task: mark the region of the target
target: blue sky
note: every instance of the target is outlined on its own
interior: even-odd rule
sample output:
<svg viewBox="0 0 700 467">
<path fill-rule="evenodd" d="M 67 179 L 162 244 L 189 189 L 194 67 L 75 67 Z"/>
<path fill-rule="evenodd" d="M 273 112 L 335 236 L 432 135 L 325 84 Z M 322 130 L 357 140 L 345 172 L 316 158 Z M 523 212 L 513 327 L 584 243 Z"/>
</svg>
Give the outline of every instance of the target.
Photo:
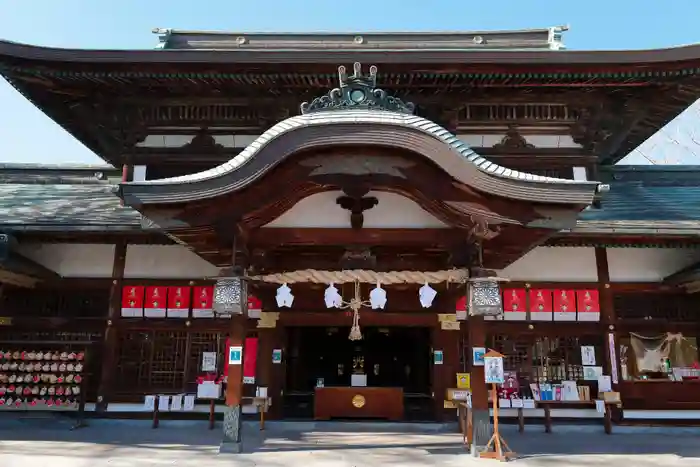
<svg viewBox="0 0 700 467">
<path fill-rule="evenodd" d="M 564 41 L 569 49 L 629 49 L 665 47 L 700 42 L 700 30 L 697 25 L 700 17 L 700 0 L 637 1 L 629 0 L 572 0 L 556 2 L 541 0 L 472 1 L 468 0 L 377 0 L 370 2 L 346 2 L 314 0 L 245 0 L 154 1 L 144 0 L 125 0 L 110 2 L 95 0 L 0 0 L 0 39 L 47 46 L 85 48 L 154 48 L 158 38 L 150 32 L 155 27 L 169 28 L 247 31 L 412 31 L 534 28 L 569 24 L 571 28 Z M 101 163 L 100 159 L 36 109 L 0 79 L 0 162 L 53 163 Z M 696 128 L 700 129 L 700 110 L 695 106 L 626 160 L 635 163 L 700 163 L 700 145 L 696 145 Z"/>
</svg>

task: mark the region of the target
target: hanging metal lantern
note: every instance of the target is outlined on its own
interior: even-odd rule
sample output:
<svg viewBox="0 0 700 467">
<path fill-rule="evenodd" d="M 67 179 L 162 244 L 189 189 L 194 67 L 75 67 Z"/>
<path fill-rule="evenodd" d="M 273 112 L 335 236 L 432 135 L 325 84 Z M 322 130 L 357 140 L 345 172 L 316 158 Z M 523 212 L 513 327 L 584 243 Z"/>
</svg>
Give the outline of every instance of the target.
<svg viewBox="0 0 700 467">
<path fill-rule="evenodd" d="M 214 287 L 213 300 L 213 309 L 215 316 L 222 316 L 243 315 L 247 314 L 248 301 L 247 284 L 244 278 L 238 277 L 223 277 L 217 279 Z"/>
<path fill-rule="evenodd" d="M 469 280 L 467 284 L 467 289 L 469 315 L 474 316 L 496 316 L 503 314 L 503 308 L 501 290 L 499 282 L 504 280 L 497 277 L 474 277 Z"/>
</svg>

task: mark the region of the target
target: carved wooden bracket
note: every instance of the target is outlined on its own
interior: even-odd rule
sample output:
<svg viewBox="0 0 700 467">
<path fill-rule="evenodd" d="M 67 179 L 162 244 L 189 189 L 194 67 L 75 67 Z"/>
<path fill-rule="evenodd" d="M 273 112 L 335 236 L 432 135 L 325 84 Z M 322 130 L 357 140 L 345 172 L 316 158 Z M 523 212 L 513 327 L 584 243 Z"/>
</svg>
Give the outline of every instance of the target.
<svg viewBox="0 0 700 467">
<path fill-rule="evenodd" d="M 375 255 L 373 255 L 370 249 L 365 247 L 348 247 L 340 260 L 340 267 L 344 269 L 374 269 L 377 265 L 377 259 Z"/>
<path fill-rule="evenodd" d="M 186 150 L 192 152 L 198 152 L 219 151 L 225 149 L 222 145 L 217 143 L 213 135 L 208 132 L 207 128 L 200 128 L 200 129 L 190 142 L 178 149 Z"/>
<path fill-rule="evenodd" d="M 359 188 L 346 189 L 342 190 L 347 194 L 336 199 L 336 203 L 344 209 L 350 211 L 350 221 L 352 229 L 360 229 L 363 227 L 364 219 L 364 211 L 371 209 L 378 204 L 378 199 L 375 197 L 369 197 L 365 196 L 369 191 L 369 189 L 365 187 Z"/>
<path fill-rule="evenodd" d="M 528 143 L 524 136 L 521 135 L 517 127 L 513 125 L 510 125 L 505 135 L 500 142 L 493 146 L 495 150 L 496 149 L 526 149 L 536 147 L 532 144 Z"/>
</svg>

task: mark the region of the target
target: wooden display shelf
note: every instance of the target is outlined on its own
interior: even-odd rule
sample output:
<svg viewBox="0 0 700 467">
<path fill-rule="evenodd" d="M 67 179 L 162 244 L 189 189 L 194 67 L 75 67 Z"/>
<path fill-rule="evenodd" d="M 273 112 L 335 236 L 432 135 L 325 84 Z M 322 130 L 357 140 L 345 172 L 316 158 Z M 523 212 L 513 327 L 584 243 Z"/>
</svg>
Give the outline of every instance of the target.
<svg viewBox="0 0 700 467">
<path fill-rule="evenodd" d="M 79 410 L 79 402 L 77 401 L 71 404 L 63 404 L 59 406 L 54 405 L 50 406 L 44 403 L 37 404 L 33 406 L 28 403 L 22 402 L 19 407 L 14 404 L 0 406 L 0 410 L 7 411 L 11 411 L 24 412 L 28 411 L 45 412 L 74 412 Z"/>
<path fill-rule="evenodd" d="M 315 389 L 314 412 L 314 419 L 319 420 L 328 420 L 334 418 L 362 418 L 385 419 L 396 421 L 402 420 L 404 415 L 403 388 L 377 387 L 325 387 Z"/>
</svg>

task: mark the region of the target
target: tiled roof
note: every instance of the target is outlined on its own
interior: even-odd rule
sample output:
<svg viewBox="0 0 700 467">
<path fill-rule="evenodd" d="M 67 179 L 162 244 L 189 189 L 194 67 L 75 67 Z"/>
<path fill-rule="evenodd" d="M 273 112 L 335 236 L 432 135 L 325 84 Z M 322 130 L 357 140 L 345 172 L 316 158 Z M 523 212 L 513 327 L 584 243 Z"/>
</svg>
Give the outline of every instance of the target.
<svg viewBox="0 0 700 467">
<path fill-rule="evenodd" d="M 601 174 L 602 181 L 611 184 L 610 192 L 604 195 L 600 208 L 590 208 L 581 213 L 576 231 L 605 231 L 650 233 L 666 231 L 691 232 L 700 232 L 700 167 L 676 166 L 638 166 L 626 167 L 616 166 Z M 31 181 L 28 174 L 10 176 L 0 167 L 0 225 L 13 229 L 62 230 L 141 230 L 140 214 L 130 208 L 121 206 L 119 198 L 114 194 L 115 185 L 109 182 L 76 177 L 49 176 Z"/>
<path fill-rule="evenodd" d="M 604 182 L 611 185 L 610 191 L 604 196 L 599 208 L 592 207 L 581 213 L 579 224 L 584 224 L 588 227 L 613 228 L 634 230 L 647 229 L 671 230 L 675 229 L 686 230 L 700 229 L 700 167 L 692 166 L 615 166 L 601 173 Z"/>
<path fill-rule="evenodd" d="M 115 186 L 109 183 L 77 184 L 73 182 L 68 184 L 26 183 L 0 183 L 0 225 L 9 227 L 15 230 L 25 230 L 58 228 L 62 230 L 121 230 L 140 229 L 140 214 L 130 208 L 121 206 L 120 201 L 113 192 Z"/>
</svg>

